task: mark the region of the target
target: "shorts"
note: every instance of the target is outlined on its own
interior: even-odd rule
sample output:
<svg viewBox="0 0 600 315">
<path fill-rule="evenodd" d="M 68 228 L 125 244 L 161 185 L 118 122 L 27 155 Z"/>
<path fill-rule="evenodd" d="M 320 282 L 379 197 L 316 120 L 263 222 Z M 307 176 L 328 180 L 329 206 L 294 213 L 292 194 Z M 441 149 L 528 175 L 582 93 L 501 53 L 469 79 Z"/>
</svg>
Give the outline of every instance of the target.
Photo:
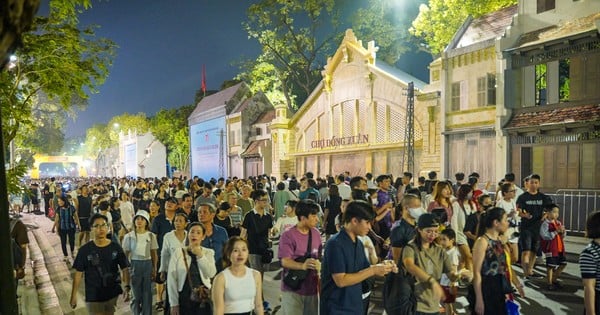
<svg viewBox="0 0 600 315">
<path fill-rule="evenodd" d="M 85 217 L 87 218 L 79 218 L 80 227 L 80 231 L 83 232 L 87 232 L 91 231 L 91 227 L 90 225 L 89 218 Z"/>
<path fill-rule="evenodd" d="M 519 239 L 519 243 L 521 247 L 522 251 L 530 251 L 535 253 L 539 250 L 540 240 L 539 233 L 535 233 L 529 230 L 523 229 L 522 228 L 520 234 Z"/>
<path fill-rule="evenodd" d="M 558 267 L 567 265 L 566 257 L 562 253 L 558 255 L 560 256 L 554 256 L 546 257 L 546 265 L 548 268 L 552 268 L 557 269 Z"/>
<path fill-rule="evenodd" d="M 443 290 L 445 294 L 445 301 L 444 299 L 443 303 L 455 303 L 457 295 L 457 288 L 456 286 L 452 287 L 446 286 L 442 286 Z"/>
<path fill-rule="evenodd" d="M 260 272 L 264 272 L 264 265 L 262 262 L 262 256 L 260 255 L 254 254 L 250 254 L 249 256 L 249 260 L 250 268 L 251 268 Z"/>
<path fill-rule="evenodd" d="M 86 302 L 87 310 L 88 308 L 89 313 L 95 314 L 96 313 L 114 313 L 116 310 L 116 306 L 118 298 L 118 296 L 107 301 L 99 302 Z"/>
</svg>

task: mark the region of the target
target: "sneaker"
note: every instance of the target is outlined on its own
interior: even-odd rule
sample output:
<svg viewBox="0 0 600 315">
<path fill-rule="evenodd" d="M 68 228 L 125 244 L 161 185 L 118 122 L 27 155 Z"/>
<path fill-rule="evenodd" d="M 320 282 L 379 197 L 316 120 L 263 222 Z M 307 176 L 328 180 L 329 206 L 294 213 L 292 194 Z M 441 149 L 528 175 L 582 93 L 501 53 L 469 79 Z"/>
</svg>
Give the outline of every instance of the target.
<svg viewBox="0 0 600 315">
<path fill-rule="evenodd" d="M 526 277 L 526 279 L 541 279 L 545 278 L 545 276 L 540 274 L 538 274 L 534 273 Z"/>
<path fill-rule="evenodd" d="M 559 289 L 562 289 L 563 287 L 563 286 L 560 282 L 556 281 L 552 283 L 553 286 Z"/>
<path fill-rule="evenodd" d="M 547 290 L 551 291 L 555 291 L 559 289 L 558 287 L 553 284 L 549 284 L 551 285 L 548 285 Z"/>
</svg>

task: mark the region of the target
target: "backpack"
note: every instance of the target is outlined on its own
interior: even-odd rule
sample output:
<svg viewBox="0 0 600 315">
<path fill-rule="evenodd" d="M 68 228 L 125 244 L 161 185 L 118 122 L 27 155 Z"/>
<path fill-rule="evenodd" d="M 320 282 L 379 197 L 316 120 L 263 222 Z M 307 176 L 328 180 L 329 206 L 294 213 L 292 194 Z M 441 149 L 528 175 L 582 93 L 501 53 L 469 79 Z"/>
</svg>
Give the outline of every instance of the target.
<svg viewBox="0 0 600 315">
<path fill-rule="evenodd" d="M 383 289 L 383 300 L 384 308 L 387 314 L 402 315 L 413 315 L 416 313 L 417 301 L 414 291 L 415 281 L 416 283 L 415 277 L 409 273 L 400 261 L 398 265 L 400 269 L 398 273 L 390 273 L 385 277 Z M 407 245 L 402 249 L 402 253 L 407 246 L 411 246 L 413 248 L 415 255 L 415 263 L 417 263 L 417 250 L 412 243 Z"/>
<path fill-rule="evenodd" d="M 24 270 L 24 266 L 20 266 L 24 258 L 24 254 L 21 247 L 16 241 L 12 234 L 15 226 L 18 221 L 17 219 L 11 219 L 10 222 L 11 245 L 12 247 L 12 258 L 14 269 L 17 271 L 16 276 L 17 279 L 22 279 L 25 275 Z"/>
</svg>

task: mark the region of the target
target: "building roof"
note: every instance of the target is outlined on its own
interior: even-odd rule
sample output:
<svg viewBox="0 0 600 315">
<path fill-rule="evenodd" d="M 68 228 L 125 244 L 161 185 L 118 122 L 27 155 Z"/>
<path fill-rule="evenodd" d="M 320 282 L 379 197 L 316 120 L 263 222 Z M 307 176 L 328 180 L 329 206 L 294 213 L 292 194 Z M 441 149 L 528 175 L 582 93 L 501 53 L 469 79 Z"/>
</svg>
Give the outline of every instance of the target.
<svg viewBox="0 0 600 315">
<path fill-rule="evenodd" d="M 239 83 L 230 87 L 211 95 L 205 97 L 199 102 L 194 110 L 190 116 L 191 117 L 221 106 L 225 106 L 227 101 L 231 99 L 244 84 L 243 81 Z"/>
<path fill-rule="evenodd" d="M 251 142 L 243 153 L 240 154 L 241 157 L 246 158 L 261 157 L 260 148 L 266 146 L 266 141 L 267 143 L 268 139 L 264 139 L 262 140 L 256 140 Z"/>
<path fill-rule="evenodd" d="M 557 25 L 551 26 L 545 28 L 522 34 L 513 49 L 529 47 L 560 39 L 587 32 L 597 29 L 595 24 L 595 20 L 600 19 L 600 11 L 599 13 L 595 13 L 588 16 L 573 20 L 567 20 Z"/>
<path fill-rule="evenodd" d="M 244 110 L 249 106 L 253 99 L 254 98 L 249 98 L 245 100 L 233 111 L 232 115 L 234 113 L 240 113 Z"/>
<path fill-rule="evenodd" d="M 544 126 L 557 124 L 574 123 L 583 123 L 587 122 L 600 121 L 600 104 L 591 105 L 561 107 L 561 108 L 546 109 L 543 107 L 536 107 L 538 110 L 522 112 L 518 113 L 514 116 L 506 127 L 508 129 L 515 129 L 529 127 Z"/>
<path fill-rule="evenodd" d="M 467 19 L 468 26 L 462 33 L 458 33 L 454 36 L 459 36 L 459 38 L 455 38 L 451 43 L 457 43 L 447 48 L 452 49 L 464 47 L 477 43 L 496 38 L 504 35 L 506 28 L 511 25 L 514 16 L 518 11 L 518 5 L 513 5 L 487 14 L 475 19 Z"/>
<path fill-rule="evenodd" d="M 268 110 L 270 111 L 263 112 L 256 120 L 253 124 L 255 124 L 270 123 L 275 117 L 275 110 Z"/>
<path fill-rule="evenodd" d="M 403 82 L 407 84 L 410 82 L 414 83 L 415 88 L 422 91 L 427 84 L 415 77 L 395 67 L 390 65 L 387 63 L 377 59 L 375 67 L 393 76 Z"/>
</svg>

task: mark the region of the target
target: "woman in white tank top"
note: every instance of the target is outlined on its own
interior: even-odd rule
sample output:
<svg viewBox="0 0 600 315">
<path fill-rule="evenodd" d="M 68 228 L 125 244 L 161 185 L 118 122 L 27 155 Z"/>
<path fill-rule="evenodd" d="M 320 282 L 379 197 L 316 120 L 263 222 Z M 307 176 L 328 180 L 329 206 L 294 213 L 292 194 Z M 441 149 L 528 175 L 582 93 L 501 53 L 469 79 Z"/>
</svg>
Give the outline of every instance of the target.
<svg viewBox="0 0 600 315">
<path fill-rule="evenodd" d="M 260 272 L 252 269 L 247 266 L 249 254 L 247 241 L 237 236 L 229 239 L 223 250 L 223 262 L 226 268 L 214 278 L 212 290 L 212 297 L 215 315 L 251 314 L 253 310 L 258 315 L 264 315 L 262 300 L 262 281 Z"/>
</svg>

